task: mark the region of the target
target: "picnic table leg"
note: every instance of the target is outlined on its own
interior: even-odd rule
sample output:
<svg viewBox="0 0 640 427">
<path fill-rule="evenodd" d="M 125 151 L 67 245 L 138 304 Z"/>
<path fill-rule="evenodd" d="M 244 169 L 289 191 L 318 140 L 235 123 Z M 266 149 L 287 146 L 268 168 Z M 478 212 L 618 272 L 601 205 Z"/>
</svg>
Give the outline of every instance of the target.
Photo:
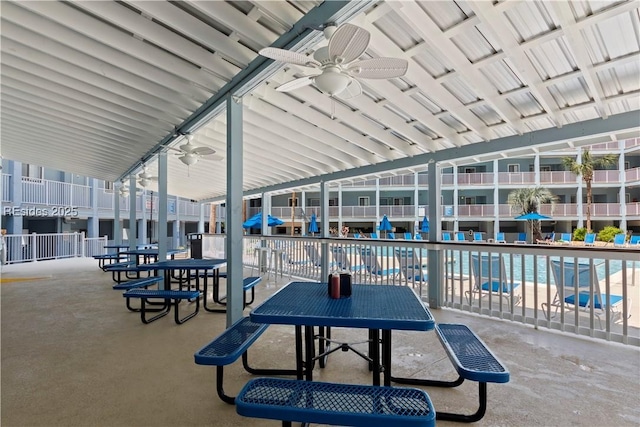
<svg viewBox="0 0 640 427">
<path fill-rule="evenodd" d="M 299 325 L 295 325 L 295 336 L 296 356 L 296 360 L 297 380 L 303 380 L 303 362 L 302 339 L 302 327 Z"/>
<path fill-rule="evenodd" d="M 391 380 L 391 350 L 392 346 L 391 335 L 391 330 L 386 330 L 386 329 L 382 331 L 382 364 L 384 384 L 386 386 L 390 386 Z"/>
<path fill-rule="evenodd" d="M 208 312 L 219 313 L 226 313 L 226 309 L 214 308 L 207 306 L 208 277 L 205 269 L 204 286 L 203 284 L 204 289 L 203 294 L 204 301 L 203 305 L 204 309 Z M 214 274 L 213 281 L 212 298 L 215 303 L 219 303 L 219 273 L 215 274 L 219 271 L 216 269 Z"/>
<path fill-rule="evenodd" d="M 315 350 L 315 344 L 314 339 L 313 326 L 305 326 L 305 371 L 306 381 L 313 381 L 313 369 L 314 361 L 313 361 Z"/>
<path fill-rule="evenodd" d="M 370 356 L 372 359 L 373 365 L 373 386 L 380 386 L 380 356 L 379 333 L 379 329 L 371 329 L 370 333 L 372 340 L 373 345 L 371 347 L 372 352 Z"/>
</svg>

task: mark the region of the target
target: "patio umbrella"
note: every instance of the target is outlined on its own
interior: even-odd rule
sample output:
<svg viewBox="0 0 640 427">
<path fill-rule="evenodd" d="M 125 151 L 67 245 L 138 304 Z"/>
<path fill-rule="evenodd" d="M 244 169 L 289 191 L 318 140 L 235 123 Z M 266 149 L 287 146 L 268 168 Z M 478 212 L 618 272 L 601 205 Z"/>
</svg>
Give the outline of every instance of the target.
<svg viewBox="0 0 640 427">
<path fill-rule="evenodd" d="M 393 229 L 392 225 L 391 224 L 386 215 L 384 215 L 380 223 L 379 230 L 385 232 L 385 238 L 386 236 L 386 232 L 388 231 L 392 231 Z"/>
<path fill-rule="evenodd" d="M 430 232 L 429 231 L 429 221 L 427 217 L 425 216 L 422 221 L 421 224 L 421 232 L 426 233 Z"/>
<path fill-rule="evenodd" d="M 261 229 L 262 225 L 262 212 L 259 212 L 250 218 L 246 220 L 243 224 L 243 228 L 254 228 Z M 283 224 L 284 222 L 278 218 L 268 215 L 268 226 L 271 227 Z"/>
<path fill-rule="evenodd" d="M 317 221 L 316 215 L 317 214 L 313 213 L 310 220 L 309 229 L 309 233 L 313 234 L 312 235 L 313 237 L 314 233 L 315 233 L 319 231 Z"/>
<path fill-rule="evenodd" d="M 541 214 L 537 212 L 533 211 L 535 212 L 531 212 L 523 214 L 514 218 L 514 219 L 519 220 L 525 220 L 530 221 L 531 227 L 532 243 L 534 243 L 535 236 L 533 231 L 534 227 L 534 221 L 547 220 L 551 220 L 552 218 Z"/>
</svg>

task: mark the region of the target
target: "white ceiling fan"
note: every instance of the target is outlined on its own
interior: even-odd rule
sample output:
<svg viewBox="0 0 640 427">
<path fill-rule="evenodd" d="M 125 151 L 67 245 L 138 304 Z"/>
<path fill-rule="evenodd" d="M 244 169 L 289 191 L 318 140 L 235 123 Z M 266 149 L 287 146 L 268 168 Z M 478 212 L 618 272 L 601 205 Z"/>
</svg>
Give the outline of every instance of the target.
<svg viewBox="0 0 640 427">
<path fill-rule="evenodd" d="M 174 147 L 168 147 L 171 149 L 179 152 L 177 155 L 179 160 L 183 163 L 188 166 L 194 165 L 200 159 L 217 160 L 215 161 L 223 160 L 222 156 L 216 154 L 216 151 L 209 147 L 199 146 L 194 145 L 192 142 L 194 135 L 189 134 L 185 135 L 187 143 L 179 146 L 178 148 Z"/>
<path fill-rule="evenodd" d="M 144 165 L 143 170 L 139 175 L 138 173 L 137 180 L 138 184 L 143 187 L 147 187 L 149 185 L 153 182 L 158 180 L 158 176 L 153 176 L 148 170 L 146 166 L 145 167 Z"/>
<path fill-rule="evenodd" d="M 312 58 L 303 54 L 282 49 L 269 47 L 259 50 L 260 54 L 274 60 L 311 68 L 315 70 L 316 74 L 295 79 L 278 87 L 276 91 L 287 92 L 309 85 L 314 84 L 324 93 L 346 99 L 362 94 L 362 88 L 358 79 L 388 79 L 403 76 L 407 71 L 408 63 L 405 59 L 381 57 L 361 60 L 357 60 L 367 49 L 370 39 L 370 34 L 367 30 L 352 24 L 344 24 L 339 27 L 329 24 L 323 30 L 325 37 L 329 40 L 328 45 L 317 49 Z"/>
</svg>

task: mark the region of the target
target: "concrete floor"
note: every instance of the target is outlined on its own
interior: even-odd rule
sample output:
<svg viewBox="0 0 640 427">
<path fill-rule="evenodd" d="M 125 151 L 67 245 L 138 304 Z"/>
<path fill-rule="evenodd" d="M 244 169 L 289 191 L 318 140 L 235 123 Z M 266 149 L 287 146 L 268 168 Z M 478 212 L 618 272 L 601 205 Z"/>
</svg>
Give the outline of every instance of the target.
<svg viewBox="0 0 640 427">
<path fill-rule="evenodd" d="M 176 325 L 171 315 L 149 325 L 142 324 L 137 313 L 127 312 L 120 292 L 113 291 L 110 274 L 102 273 L 93 259 L 73 259 L 3 266 L 1 290 L 1 425 L 6 427 L 37 426 L 279 426 L 279 422 L 244 418 L 235 413 L 235 408 L 220 401 L 215 394 L 215 368 L 195 365 L 193 353 L 225 329 L 225 315 L 203 312 L 183 325 Z M 502 321 L 446 310 L 433 310 L 436 321 L 466 323 L 479 335 L 510 370 L 512 380 L 506 384 L 488 384 L 488 414 L 475 425 L 525 426 L 562 426 L 573 425 L 640 426 L 640 349 L 556 333 Z M 453 379 L 456 375 L 434 333 L 394 332 L 393 375 Z M 258 367 L 292 367 L 294 362 L 293 327 L 271 326 L 249 351 L 250 363 Z M 316 367 L 315 380 L 369 384 L 370 380 L 367 364 L 352 353 L 333 353 L 324 371 Z M 437 410 L 474 412 L 477 404 L 477 383 L 466 383 L 456 389 L 426 388 Z M 226 390 L 234 395 L 250 377 L 237 362 L 226 369 Z M 357 342 L 367 336 L 364 330 L 334 329 L 334 337 Z M 286 278 L 277 283 L 261 284 L 258 289 L 258 302 L 286 283 Z M 455 423 L 437 422 L 441 427 Z"/>
</svg>

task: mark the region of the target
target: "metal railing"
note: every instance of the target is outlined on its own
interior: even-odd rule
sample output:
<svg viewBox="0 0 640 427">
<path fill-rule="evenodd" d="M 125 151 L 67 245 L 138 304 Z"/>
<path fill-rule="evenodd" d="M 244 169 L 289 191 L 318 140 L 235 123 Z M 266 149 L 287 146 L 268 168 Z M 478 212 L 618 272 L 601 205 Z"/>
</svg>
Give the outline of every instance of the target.
<svg viewBox="0 0 640 427">
<path fill-rule="evenodd" d="M 89 257 L 94 255 L 106 253 L 104 247 L 107 243 L 107 236 L 96 238 L 85 238 L 84 233 L 76 233 L 13 234 L 4 236 L 4 247 L 3 262 L 8 264 L 65 258 L 80 257 Z"/>
<path fill-rule="evenodd" d="M 2 178 L 2 202 L 7 202 L 11 201 L 11 182 L 12 176 L 9 174 L 4 174 L 4 172 L 1 176 Z"/>
<path fill-rule="evenodd" d="M 634 304 L 640 303 L 640 250 L 608 247 L 586 247 L 577 245 L 513 245 L 509 244 L 433 243 L 411 240 L 334 239 L 263 236 L 246 236 L 243 245 L 243 265 L 263 274 L 273 274 L 279 265 L 275 261 L 282 261 L 284 275 L 316 281 L 324 281 L 322 271 L 349 270 L 355 283 L 411 286 L 426 303 L 429 286 L 438 286 L 442 306 L 449 308 L 563 332 L 633 345 L 640 346 L 640 320 Z M 558 304 L 557 294 L 563 288 L 557 287 L 551 267 L 552 262 L 560 262 L 566 265 L 581 264 L 593 266 L 580 281 L 581 298 L 596 299 L 599 292 L 601 301 L 619 301 L 615 310 L 601 310 L 598 304 L 586 305 L 576 310 L 572 304 Z M 436 251 L 441 274 L 437 278 L 429 274 L 427 256 L 430 249 Z M 209 244 L 219 250 L 213 258 L 224 254 L 224 235 L 204 235 L 219 242 Z M 501 260 L 496 266 L 479 264 L 474 273 L 473 258 L 479 259 L 497 257 Z M 477 277 L 493 277 L 495 292 L 479 292 L 482 284 L 488 282 Z"/>
</svg>

